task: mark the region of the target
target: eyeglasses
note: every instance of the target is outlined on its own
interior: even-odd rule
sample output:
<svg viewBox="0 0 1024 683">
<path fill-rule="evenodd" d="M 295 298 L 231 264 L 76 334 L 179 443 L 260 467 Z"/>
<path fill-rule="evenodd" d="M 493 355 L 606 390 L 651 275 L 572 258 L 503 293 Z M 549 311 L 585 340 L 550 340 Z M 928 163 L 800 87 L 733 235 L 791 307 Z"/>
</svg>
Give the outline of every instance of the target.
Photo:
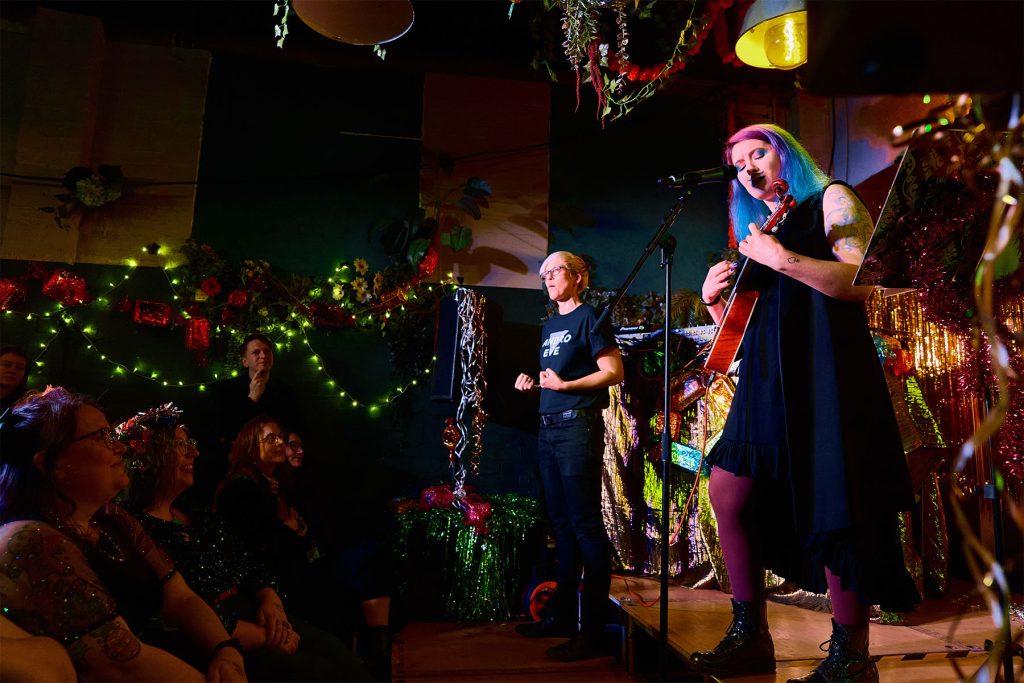
<svg viewBox="0 0 1024 683">
<path fill-rule="evenodd" d="M 288 441 L 287 444 L 289 447 L 296 451 L 304 451 L 302 442 L 298 441 Z"/>
<path fill-rule="evenodd" d="M 187 449 L 197 449 L 197 441 L 192 438 L 187 438 L 185 439 L 173 439 L 171 442 L 174 447 L 181 447 Z"/>
<path fill-rule="evenodd" d="M 71 439 L 68 443 L 69 444 L 92 437 L 99 435 L 102 439 L 107 448 L 113 450 L 117 447 L 115 445 L 120 443 L 116 438 L 115 430 L 110 427 L 104 427 Z"/>
<path fill-rule="evenodd" d="M 285 443 L 285 437 L 281 434 L 275 434 L 271 433 L 260 438 L 261 443 L 273 444 L 277 445 Z"/>
<path fill-rule="evenodd" d="M 561 271 L 571 272 L 568 266 L 562 265 L 558 265 L 540 273 L 540 277 L 542 281 L 545 281 L 556 275 Z"/>
</svg>

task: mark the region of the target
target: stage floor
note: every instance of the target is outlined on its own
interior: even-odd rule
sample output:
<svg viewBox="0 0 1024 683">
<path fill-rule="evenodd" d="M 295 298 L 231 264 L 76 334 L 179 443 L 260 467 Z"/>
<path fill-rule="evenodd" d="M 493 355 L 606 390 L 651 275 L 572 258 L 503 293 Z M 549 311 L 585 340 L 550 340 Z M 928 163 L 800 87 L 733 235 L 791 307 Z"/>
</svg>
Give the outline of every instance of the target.
<svg viewBox="0 0 1024 683">
<path fill-rule="evenodd" d="M 871 624 L 870 651 L 877 659 L 881 680 L 903 683 L 959 680 L 954 664 L 972 673 L 985 659 L 985 640 L 993 638 L 995 631 L 990 615 L 981 608 L 981 601 L 966 593 L 966 586 L 941 600 L 928 601 L 899 625 Z M 750 683 L 772 683 L 807 673 L 824 655 L 819 646 L 831 633 L 830 614 L 769 602 L 768 617 L 776 649 L 777 671 L 774 675 L 755 675 L 730 679 Z M 682 659 L 699 650 L 714 647 L 731 621 L 730 596 L 717 590 L 702 590 L 669 586 L 668 641 L 670 651 Z M 630 577 L 614 580 L 611 598 L 621 607 L 627 627 L 635 636 L 624 640 L 623 660 L 631 671 L 650 668 L 650 662 L 637 662 L 636 632 L 643 633 L 652 643 L 657 641 L 661 609 L 654 603 L 660 592 L 657 580 Z M 1019 674 L 1024 664 L 1019 656 L 1014 661 L 1014 671 Z M 1020 633 L 1023 624 L 1013 623 L 1014 633 Z M 651 658 L 649 645 L 644 651 L 645 659 Z"/>
<path fill-rule="evenodd" d="M 656 600 L 660 591 L 656 580 L 629 577 L 614 579 L 610 598 L 621 608 L 622 636 L 610 633 L 608 656 L 568 665 L 547 660 L 543 652 L 559 639 L 530 640 L 515 634 L 513 623 L 416 623 L 407 625 L 396 638 L 394 650 L 394 682 L 439 683 L 446 681 L 530 682 L 539 683 L 558 681 L 603 683 L 656 680 L 658 675 L 657 630 L 660 617 L 658 605 L 643 606 Z M 966 676 L 975 671 L 985 660 L 984 643 L 995 632 L 990 617 L 977 599 L 967 595 L 967 586 L 942 600 L 928 601 L 899 626 L 871 624 L 871 653 L 877 657 L 881 683 L 941 683 L 959 680 L 954 664 L 958 664 Z M 695 650 L 714 646 L 732 618 L 728 594 L 673 586 L 669 592 L 669 648 L 675 656 L 669 666 L 670 681 L 702 681 L 703 677 L 680 666 L 680 661 Z M 770 603 L 769 614 L 778 664 L 776 674 L 746 676 L 730 679 L 739 683 L 783 683 L 791 677 L 805 674 L 824 656 L 818 646 L 830 633 L 830 615 L 797 607 Z M 1024 661 L 1016 656 L 1013 669 L 1021 681 Z M 1014 632 L 1018 634 L 1023 624 L 1014 623 Z"/>
</svg>

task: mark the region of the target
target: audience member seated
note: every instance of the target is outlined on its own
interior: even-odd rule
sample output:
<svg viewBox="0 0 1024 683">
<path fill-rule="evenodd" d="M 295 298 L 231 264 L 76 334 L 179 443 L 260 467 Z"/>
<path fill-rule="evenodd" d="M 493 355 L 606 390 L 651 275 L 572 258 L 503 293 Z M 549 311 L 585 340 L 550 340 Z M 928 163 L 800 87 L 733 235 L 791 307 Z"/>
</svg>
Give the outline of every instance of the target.
<svg viewBox="0 0 1024 683">
<path fill-rule="evenodd" d="M 51 637 L 65 646 L 82 681 L 246 681 L 240 644 L 230 637 L 212 609 L 190 589 L 166 556 L 127 512 L 110 503 L 128 483 L 123 460 L 124 446 L 117 442 L 103 412 L 92 401 L 59 388 L 48 388 L 45 393 L 25 397 L 11 412 L 0 429 L 0 594 L 5 616 L 30 634 Z M 205 660 L 205 675 L 178 656 L 140 641 L 134 633 L 156 615 L 185 632 Z"/>
<path fill-rule="evenodd" d="M 274 586 L 274 578 L 259 561 L 247 554 L 240 540 L 220 518 L 202 504 L 187 502 L 182 494 L 193 484 L 194 464 L 199 453 L 181 421 L 181 411 L 170 403 L 135 416 L 116 428 L 119 439 L 128 446 L 132 456 L 131 481 L 125 496 L 125 507 L 134 513 L 147 532 L 169 555 L 190 586 L 213 607 L 229 632 L 241 641 L 246 650 L 245 663 L 251 681 L 341 681 L 370 680 L 368 673 L 339 639 L 299 619 L 289 619 Z"/>
<path fill-rule="evenodd" d="M 7 410 L 23 396 L 27 389 L 27 381 L 30 362 L 26 352 L 17 346 L 5 346 L 0 349 L 0 414 Z"/>
<path fill-rule="evenodd" d="M 43 636 L 34 636 L 0 615 L 0 680 L 9 683 L 74 683 L 78 677 L 66 651 L 56 640 Z"/>
<path fill-rule="evenodd" d="M 236 439 L 230 456 L 228 477 L 217 490 L 217 510 L 243 538 L 249 551 L 267 563 L 278 577 L 287 608 L 347 640 L 352 634 L 354 600 L 351 583 L 339 578 L 331 558 L 321 555 L 321 548 L 302 515 L 282 495 L 275 470 L 285 463 L 285 437 L 277 421 L 267 416 L 258 416 L 243 426 Z M 367 662 L 376 681 L 390 677 L 389 651 L 372 653 Z"/>
<path fill-rule="evenodd" d="M 391 534 L 385 527 L 387 513 L 383 509 L 376 523 L 360 523 L 358 529 L 351 529 L 351 516 L 341 513 L 342 507 L 336 499 L 327 506 L 304 469 L 305 452 L 301 434 L 288 430 L 285 445 L 285 462 L 274 471 L 280 483 L 279 492 L 288 504 L 297 509 L 320 541 L 320 549 L 329 559 L 334 577 L 349 587 L 352 599 L 359 602 L 362 623 L 352 627 L 357 629 L 357 652 L 380 680 L 389 677 L 390 655 L 390 619 L 392 562 L 388 562 L 387 553 Z M 343 529 L 330 528 L 331 512 L 335 518 L 344 517 L 349 526 Z"/>
</svg>

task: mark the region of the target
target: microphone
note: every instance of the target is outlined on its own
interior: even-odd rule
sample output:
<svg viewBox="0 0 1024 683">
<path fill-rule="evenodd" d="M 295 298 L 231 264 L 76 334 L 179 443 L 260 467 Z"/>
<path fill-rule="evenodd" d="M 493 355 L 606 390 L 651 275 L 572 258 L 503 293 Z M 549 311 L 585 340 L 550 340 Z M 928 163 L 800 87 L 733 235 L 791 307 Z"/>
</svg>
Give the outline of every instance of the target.
<svg viewBox="0 0 1024 683">
<path fill-rule="evenodd" d="M 731 181 L 737 177 L 737 168 L 732 165 L 725 165 L 702 170 L 691 171 L 678 176 L 670 176 L 658 179 L 656 184 L 674 189 L 687 188 L 706 183 Z"/>
</svg>

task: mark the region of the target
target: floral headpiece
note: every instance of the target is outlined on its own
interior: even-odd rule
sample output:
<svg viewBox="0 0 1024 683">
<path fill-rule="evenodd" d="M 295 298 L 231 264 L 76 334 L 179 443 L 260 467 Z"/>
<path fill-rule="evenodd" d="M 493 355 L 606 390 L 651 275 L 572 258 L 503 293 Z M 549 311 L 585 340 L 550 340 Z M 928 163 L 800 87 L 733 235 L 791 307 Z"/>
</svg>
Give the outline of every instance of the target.
<svg viewBox="0 0 1024 683">
<path fill-rule="evenodd" d="M 177 424 L 183 412 L 173 404 L 169 402 L 140 413 L 115 427 L 115 432 L 119 441 L 127 445 L 135 456 L 146 455 L 156 427 L 165 427 L 174 428 L 181 425 Z"/>
</svg>

